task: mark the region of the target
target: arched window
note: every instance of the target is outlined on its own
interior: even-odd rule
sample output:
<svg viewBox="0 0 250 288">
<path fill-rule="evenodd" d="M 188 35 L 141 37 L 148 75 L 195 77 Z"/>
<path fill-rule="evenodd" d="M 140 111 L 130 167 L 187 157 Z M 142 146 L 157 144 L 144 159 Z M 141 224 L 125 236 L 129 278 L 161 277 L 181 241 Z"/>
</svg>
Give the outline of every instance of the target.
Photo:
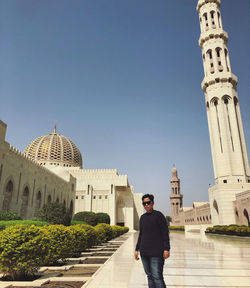
<svg viewBox="0 0 250 288">
<path fill-rule="evenodd" d="M 24 189 L 22 197 L 22 201 L 20 213 L 24 218 L 27 216 L 28 207 L 29 197 L 29 188 L 26 186 Z"/>
<path fill-rule="evenodd" d="M 41 193 L 42 192 L 38 191 L 36 199 L 36 207 L 37 209 L 41 208 L 41 199 L 42 201 Z"/>
<path fill-rule="evenodd" d="M 212 50 L 210 49 L 206 52 L 207 56 L 207 59 L 209 59 L 210 63 L 209 62 L 210 66 L 210 73 L 213 74 L 214 72 L 214 68 L 213 57 Z"/>
<path fill-rule="evenodd" d="M 176 214 L 178 214 L 179 207 L 179 203 L 177 201 L 176 206 Z"/>
<path fill-rule="evenodd" d="M 205 27 L 206 31 L 209 29 L 208 24 L 208 20 L 207 13 L 205 13 L 204 12 L 203 17 L 205 21 L 205 26 L 206 28 Z"/>
<path fill-rule="evenodd" d="M 244 208 L 243 214 L 246 218 L 248 223 L 249 228 L 250 227 L 250 223 L 248 211 L 245 209 Z"/>
<path fill-rule="evenodd" d="M 216 28 L 215 21 L 215 11 L 211 11 L 210 14 L 211 15 L 212 27 L 214 30 Z"/>
<path fill-rule="evenodd" d="M 13 193 L 13 183 L 10 179 L 5 187 L 4 192 L 4 198 L 2 206 L 2 210 L 8 212 L 10 210 L 11 204 Z"/>
<path fill-rule="evenodd" d="M 221 60 L 221 50 L 223 50 L 219 47 L 218 47 L 215 49 L 216 53 L 218 68 L 219 72 L 222 72 L 223 70 L 223 68 Z"/>
<path fill-rule="evenodd" d="M 59 198 L 57 196 L 56 203 L 59 203 Z"/>
</svg>

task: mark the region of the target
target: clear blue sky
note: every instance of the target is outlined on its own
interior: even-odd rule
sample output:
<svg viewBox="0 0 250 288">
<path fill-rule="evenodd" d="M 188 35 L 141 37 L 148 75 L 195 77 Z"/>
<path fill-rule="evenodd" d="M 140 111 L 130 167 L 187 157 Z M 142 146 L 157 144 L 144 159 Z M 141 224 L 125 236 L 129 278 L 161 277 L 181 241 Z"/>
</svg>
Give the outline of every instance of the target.
<svg viewBox="0 0 250 288">
<path fill-rule="evenodd" d="M 169 202 L 171 170 L 174 162 L 178 169 L 185 206 L 191 206 L 193 201 L 208 201 L 208 183 L 213 184 L 213 174 L 209 138 L 203 92 L 200 87 L 203 76 L 201 53 L 198 43 L 200 30 L 195 0 L 22 0 L 0 0 L 0 118 L 7 123 L 7 141 L 22 151 L 35 138 L 53 131 L 54 122 L 57 122 L 58 132 L 74 141 L 82 153 L 85 168 L 117 168 L 120 174 L 128 174 L 130 184 L 134 186 L 135 192 L 156 194 L 156 208 L 170 215 Z M 221 12 L 224 29 L 229 33 L 229 52 L 233 73 L 239 77 L 238 91 L 247 145 L 250 148 L 250 116 L 249 112 L 250 70 L 250 0 L 222 0 Z"/>
</svg>

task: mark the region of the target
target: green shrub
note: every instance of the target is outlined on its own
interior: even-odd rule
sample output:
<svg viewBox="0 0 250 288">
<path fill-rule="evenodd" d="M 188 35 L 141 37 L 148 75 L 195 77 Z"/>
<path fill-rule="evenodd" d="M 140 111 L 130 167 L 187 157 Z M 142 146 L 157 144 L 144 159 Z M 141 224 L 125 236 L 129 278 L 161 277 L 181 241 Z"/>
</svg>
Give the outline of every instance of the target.
<svg viewBox="0 0 250 288">
<path fill-rule="evenodd" d="M 49 203 L 45 204 L 38 214 L 38 219 L 43 220 L 41 221 L 46 221 L 52 224 L 61 224 L 67 226 L 69 226 L 71 221 L 70 211 L 62 204 L 56 202 L 54 203 Z"/>
<path fill-rule="evenodd" d="M 123 234 L 123 230 L 122 229 L 123 227 L 116 225 L 112 225 L 111 227 L 113 231 L 113 237 L 115 238 Z"/>
<path fill-rule="evenodd" d="M 43 265 L 52 265 L 57 263 L 59 259 L 63 261 L 72 256 L 74 250 L 75 238 L 74 234 L 70 229 L 70 227 L 67 227 L 63 225 L 49 225 L 51 226 L 46 226 L 39 228 L 42 230 L 43 234 L 42 240 L 43 246 L 46 251 L 46 254 Z"/>
<path fill-rule="evenodd" d="M 74 225 L 68 228 L 70 229 L 70 230 L 74 239 L 73 240 L 73 255 L 71 256 L 78 256 L 80 255 L 82 251 L 86 250 L 87 246 L 87 233 L 83 227 L 81 226 L 83 225 Z"/>
<path fill-rule="evenodd" d="M 101 224 L 100 226 L 99 224 L 94 227 L 94 228 L 96 232 L 97 238 L 97 244 L 102 244 L 100 243 L 106 242 L 106 233 L 105 229 Z"/>
<path fill-rule="evenodd" d="M 245 236 L 250 236 L 250 228 L 244 225 L 241 226 L 232 224 L 230 225 L 216 225 L 212 227 L 208 227 L 205 232 L 207 233 L 220 234 L 228 235 Z"/>
<path fill-rule="evenodd" d="M 127 226 L 123 226 L 125 227 L 122 227 L 123 231 L 123 233 L 127 233 L 129 230 L 129 228 Z"/>
<path fill-rule="evenodd" d="M 71 225 L 86 224 L 88 224 L 86 222 L 82 221 L 78 221 L 72 220 L 71 223 Z"/>
<path fill-rule="evenodd" d="M 98 229 L 101 228 L 99 229 L 104 229 L 105 233 L 104 240 L 101 242 L 105 242 L 110 241 L 113 237 L 113 231 L 110 225 L 105 223 L 100 223 L 94 227 Z"/>
<path fill-rule="evenodd" d="M 74 215 L 73 218 L 74 221 L 83 221 L 90 225 L 94 226 L 97 225 L 97 218 L 95 213 L 93 212 L 85 211 L 81 211 L 83 212 L 79 212 Z"/>
<path fill-rule="evenodd" d="M 0 220 L 18 220 L 22 219 L 20 215 L 14 212 L 12 212 L 0 211 Z"/>
<path fill-rule="evenodd" d="M 31 225 L 40 226 L 49 225 L 49 223 L 44 221 L 27 220 L 13 220 L 11 221 L 0 221 L 0 230 L 2 230 L 6 228 L 7 227 L 17 225 L 23 224 L 27 225 Z"/>
<path fill-rule="evenodd" d="M 85 230 L 86 234 L 87 247 L 85 248 L 89 248 L 93 246 L 97 245 L 97 233 L 93 226 L 86 224 L 80 224 L 80 227 Z"/>
<path fill-rule="evenodd" d="M 39 227 L 32 225 L 31 226 L 22 224 L 8 227 L 0 233 L 0 270 L 11 277 L 13 281 L 14 280 L 19 280 L 29 274 L 36 272 L 39 267 L 42 263 L 44 259 L 45 255 L 44 247 L 41 240 L 42 236 L 41 227 Z"/>
<path fill-rule="evenodd" d="M 103 213 L 99 212 L 101 213 L 96 213 L 97 223 L 97 224 L 102 223 L 110 224 L 110 217 L 107 213 Z"/>
<path fill-rule="evenodd" d="M 183 226 L 169 226 L 168 229 L 170 230 L 183 231 L 185 230 L 185 227 Z"/>
</svg>

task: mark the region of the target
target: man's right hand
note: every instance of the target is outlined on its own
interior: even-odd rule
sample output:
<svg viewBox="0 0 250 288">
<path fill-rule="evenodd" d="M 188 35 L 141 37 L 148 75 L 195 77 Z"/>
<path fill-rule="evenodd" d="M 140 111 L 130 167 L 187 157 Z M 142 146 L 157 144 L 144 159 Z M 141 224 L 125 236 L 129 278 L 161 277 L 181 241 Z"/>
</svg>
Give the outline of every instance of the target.
<svg viewBox="0 0 250 288">
<path fill-rule="evenodd" d="M 135 251 L 134 256 L 135 260 L 139 260 L 139 252 L 137 251 Z"/>
</svg>

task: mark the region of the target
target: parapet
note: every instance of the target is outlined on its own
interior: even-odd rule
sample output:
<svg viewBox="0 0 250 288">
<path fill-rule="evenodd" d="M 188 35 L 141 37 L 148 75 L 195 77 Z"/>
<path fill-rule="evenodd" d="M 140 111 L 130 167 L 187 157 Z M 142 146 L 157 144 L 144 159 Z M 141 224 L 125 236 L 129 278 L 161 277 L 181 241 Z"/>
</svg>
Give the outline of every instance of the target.
<svg viewBox="0 0 250 288">
<path fill-rule="evenodd" d="M 7 127 L 7 123 L 6 125 L 1 119 L 0 121 L 0 142 L 6 141 L 5 140 Z"/>
</svg>

